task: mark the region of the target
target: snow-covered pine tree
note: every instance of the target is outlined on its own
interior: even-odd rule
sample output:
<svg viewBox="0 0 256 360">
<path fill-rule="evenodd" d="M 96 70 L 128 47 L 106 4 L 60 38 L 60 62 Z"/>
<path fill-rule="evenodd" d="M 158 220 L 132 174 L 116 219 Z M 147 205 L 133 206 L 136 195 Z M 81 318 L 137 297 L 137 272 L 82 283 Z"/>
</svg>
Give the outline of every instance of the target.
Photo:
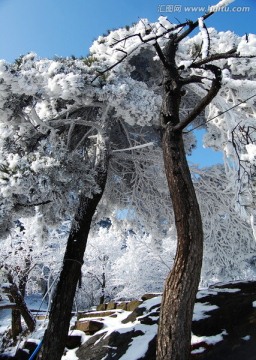
<svg viewBox="0 0 256 360">
<path fill-rule="evenodd" d="M 57 176 L 69 168 L 59 162 L 55 163 L 59 149 L 64 141 L 64 151 L 77 158 L 75 169 L 78 173 L 73 182 L 64 184 L 60 194 L 71 194 L 65 199 L 79 202 L 68 244 L 72 247 L 71 256 L 64 259 L 64 267 L 69 275 L 70 271 L 78 277 L 82 263 L 82 256 L 87 236 L 82 241 L 82 249 L 77 245 L 81 232 L 87 235 L 89 223 L 83 223 L 89 203 L 90 207 L 90 222 L 104 189 L 109 160 L 110 148 L 117 150 L 114 144 L 120 144 L 120 140 L 112 142 L 114 124 L 128 124 L 131 129 L 138 127 L 135 134 L 123 128 L 122 145 L 128 149 L 135 167 L 137 151 L 142 143 L 138 129 L 147 126 L 162 137 L 166 172 L 175 213 L 178 236 L 178 250 L 173 271 L 167 280 L 160 321 L 158 359 L 173 358 L 185 359 L 189 354 L 190 326 L 195 293 L 199 282 L 202 253 L 202 241 L 201 220 L 185 156 L 183 137 L 192 138 L 189 125 L 206 124 L 216 145 L 227 151 L 231 164 L 237 157 L 250 184 L 254 182 L 250 172 L 254 165 L 255 132 L 246 130 L 253 128 L 255 105 L 252 95 L 245 97 L 255 86 L 255 35 L 239 38 L 230 32 L 218 33 L 213 29 L 206 29 L 204 22 L 212 12 L 196 21 L 175 25 L 162 16 L 157 23 L 150 24 L 146 19 L 131 27 L 114 31 L 107 36 L 99 38 L 91 48 L 91 61 L 65 59 L 57 61 L 34 59 L 33 55 L 25 56 L 18 64 L 11 65 L 1 62 L 1 108 L 3 143 L 3 177 L 4 187 L 2 211 L 5 221 L 10 221 L 9 215 L 16 207 L 30 209 L 30 205 L 50 208 L 54 186 L 47 197 L 37 193 L 25 186 L 22 194 L 10 190 L 21 179 L 30 183 L 39 172 L 40 166 L 31 169 L 31 153 L 38 152 L 35 165 L 44 164 L 49 173 L 48 182 L 51 178 L 50 173 L 59 167 L 61 172 L 54 172 L 62 185 L 64 178 Z M 50 341 L 58 316 L 68 317 L 68 308 L 56 315 L 61 307 L 53 307 L 42 359 L 60 359 L 68 326 L 66 322 L 58 325 L 58 344 L 51 347 Z M 16 153 L 20 154 L 22 168 L 17 166 L 11 171 L 10 162 Z M 61 290 L 68 294 L 70 304 L 75 289 L 69 286 Z M 247 212 L 253 207 L 253 194 L 250 190 L 249 207 L 246 203 Z M 55 304 L 65 304 L 64 298 L 56 297 Z M 199 33 L 191 38 L 187 37 L 199 26 Z M 247 79 L 241 79 L 241 70 Z M 71 282 L 76 283 L 76 278 L 70 278 Z M 115 186 L 121 179 L 116 177 Z M 238 87 L 244 90 L 238 93 Z M 222 6 L 228 2 L 221 1 Z"/>
</svg>

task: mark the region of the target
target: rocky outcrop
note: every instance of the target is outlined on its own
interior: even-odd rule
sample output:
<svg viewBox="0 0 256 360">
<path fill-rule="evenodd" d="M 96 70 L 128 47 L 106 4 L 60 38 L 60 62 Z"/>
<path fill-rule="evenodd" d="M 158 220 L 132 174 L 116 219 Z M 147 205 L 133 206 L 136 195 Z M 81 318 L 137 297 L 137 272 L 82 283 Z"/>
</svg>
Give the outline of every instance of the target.
<svg viewBox="0 0 256 360">
<path fill-rule="evenodd" d="M 236 282 L 227 284 L 220 284 L 198 292 L 194 313 L 192 328 L 191 360 L 256 360 L 256 282 Z M 75 355 L 81 360 L 99 360 L 103 358 L 107 360 L 119 360 L 125 353 L 128 360 L 155 360 L 156 337 L 160 303 L 160 297 L 145 297 L 143 302 L 131 312 L 118 310 L 117 321 L 120 317 L 119 325 L 112 330 L 107 326 L 108 319 L 103 320 L 103 328 L 94 335 L 79 348 Z"/>
<path fill-rule="evenodd" d="M 106 336 L 106 333 L 101 334 L 99 335 L 95 335 L 82 346 L 78 350 L 76 353 L 77 359 L 95 360 L 99 360 L 104 358 L 104 360 L 115 360 L 120 359 L 122 355 L 126 353 L 129 347 L 129 345 L 135 338 L 143 335 L 143 332 L 139 330 L 132 330 L 125 333 L 125 342 L 124 340 L 124 336 L 117 331 L 112 332 L 110 335 Z M 101 346 L 94 346 L 98 342 Z"/>
<path fill-rule="evenodd" d="M 147 299 L 145 297 L 144 300 L 142 296 L 142 300 L 137 300 L 118 302 L 110 302 L 105 304 L 101 304 L 97 306 L 97 311 L 109 311 L 117 309 L 132 311 L 140 305 L 143 301 Z M 157 295 L 149 294 L 148 294 L 150 299 L 150 296 L 153 297 Z M 146 296 L 145 294 L 144 296 Z"/>
<path fill-rule="evenodd" d="M 198 291 L 194 312 L 192 327 L 191 360 L 256 360 L 256 282 L 235 282 L 227 284 L 218 284 L 207 289 Z M 77 348 L 76 355 L 79 360 L 118 360 L 125 354 L 125 359 L 134 360 L 155 360 L 157 326 L 158 322 L 161 298 L 158 294 L 144 294 L 143 300 L 130 302 L 122 302 L 123 309 L 116 307 L 110 311 L 113 305 L 104 304 L 104 311 L 99 311 L 80 313 L 75 328 L 83 330 L 87 334 L 86 338 L 80 330 L 70 331 L 74 336 L 69 336 L 66 346 L 69 350 Z M 15 357 L 5 354 L 0 355 L 0 359 L 27 360 L 37 344 L 28 342 L 16 353 Z M 83 339 L 88 339 L 81 345 Z M 129 307 L 132 311 L 126 311 Z"/>
<path fill-rule="evenodd" d="M 90 335 L 91 335 L 97 332 L 102 329 L 104 325 L 101 321 L 93 320 L 80 320 L 76 322 L 76 326 L 75 327 L 76 329 L 84 332 L 85 334 Z"/>
<path fill-rule="evenodd" d="M 256 282 L 235 282 L 230 284 L 221 284 L 210 287 L 208 291 L 202 291 L 198 293 L 196 306 L 199 307 L 203 304 L 211 304 L 212 310 L 203 314 L 200 319 L 194 319 L 192 326 L 193 334 L 198 336 L 197 343 L 192 344 L 193 350 L 192 349 L 193 359 L 210 360 L 251 360 L 256 359 L 256 302 Z M 201 352 L 197 352 L 199 348 Z M 216 342 L 216 339 L 221 341 Z"/>
</svg>

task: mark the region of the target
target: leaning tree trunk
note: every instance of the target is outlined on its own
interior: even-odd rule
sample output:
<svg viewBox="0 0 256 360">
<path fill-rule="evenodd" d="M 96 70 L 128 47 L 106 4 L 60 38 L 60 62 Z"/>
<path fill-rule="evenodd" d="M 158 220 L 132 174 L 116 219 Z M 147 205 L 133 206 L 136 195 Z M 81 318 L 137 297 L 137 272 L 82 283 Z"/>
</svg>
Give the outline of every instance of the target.
<svg viewBox="0 0 256 360">
<path fill-rule="evenodd" d="M 35 328 L 36 323 L 34 318 L 29 309 L 28 309 L 23 296 L 15 283 L 11 283 L 7 285 L 9 286 L 2 286 L 2 290 L 6 293 L 8 297 L 11 302 L 15 303 L 17 308 L 13 310 L 17 311 L 24 319 L 24 320 L 27 325 L 30 332 L 33 332 Z M 18 328 L 16 326 L 19 326 L 19 322 L 15 322 L 16 318 L 12 318 L 12 327 L 13 325 L 14 327 L 14 332 L 13 337 L 19 335 Z M 20 315 L 17 317 L 19 318 Z"/>
<path fill-rule="evenodd" d="M 26 285 L 28 280 L 28 276 L 31 269 L 31 260 L 29 256 L 28 255 L 25 259 L 25 269 L 23 270 L 23 274 L 19 280 L 18 289 L 24 300 L 25 297 L 26 289 Z M 17 309 L 13 309 L 12 312 L 12 335 L 15 340 L 17 337 L 22 331 L 21 312 Z M 34 322 L 35 324 L 35 319 Z"/>
<path fill-rule="evenodd" d="M 80 197 L 80 202 L 73 222 L 68 240 L 62 268 L 50 312 L 48 326 L 43 339 L 43 346 L 38 359 L 45 360 L 60 360 L 64 351 L 68 334 L 70 320 L 72 311 L 72 307 L 77 285 L 81 272 L 81 268 L 83 263 L 83 259 L 91 224 L 93 216 L 94 215 L 98 204 L 102 197 L 107 177 L 107 167 L 105 162 L 103 171 L 98 172 L 97 181 L 101 189 L 101 193 L 93 194 L 92 198 L 87 197 L 83 193 Z"/>
<path fill-rule="evenodd" d="M 172 127 L 168 124 L 163 136 L 163 144 L 164 160 L 167 179 L 174 210 L 178 241 L 176 256 L 173 268 L 166 280 L 163 296 L 160 316 L 157 345 L 157 360 L 188 360 L 190 356 L 191 328 L 193 309 L 200 278 L 203 250 L 203 236 L 202 223 L 198 204 L 185 154 L 181 131 L 174 131 Z"/>
</svg>

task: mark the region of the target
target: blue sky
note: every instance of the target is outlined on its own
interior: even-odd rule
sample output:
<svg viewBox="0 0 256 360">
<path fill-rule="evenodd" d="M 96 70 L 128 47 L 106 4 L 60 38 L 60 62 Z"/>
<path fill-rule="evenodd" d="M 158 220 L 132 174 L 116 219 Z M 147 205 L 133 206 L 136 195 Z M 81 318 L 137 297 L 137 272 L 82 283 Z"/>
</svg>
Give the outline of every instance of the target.
<svg viewBox="0 0 256 360">
<path fill-rule="evenodd" d="M 203 13 L 193 9 L 185 11 L 185 7 L 206 7 L 216 4 L 218 0 L 213 1 L 209 0 L 112 0 L 105 1 L 79 0 L 0 0 L 0 58 L 11 62 L 16 58 L 31 51 L 35 52 L 41 57 L 68 56 L 73 55 L 78 56 L 87 55 L 92 41 L 109 29 L 117 28 L 137 22 L 141 18 L 146 18 L 155 22 L 160 15 L 167 16 L 171 22 L 183 21 L 187 19 L 194 20 Z M 208 26 L 213 26 L 220 30 L 231 30 L 240 35 L 247 33 L 256 33 L 256 0 L 237 0 L 229 6 L 232 11 L 215 14 L 208 22 Z M 199 146 L 193 157 L 193 161 L 198 162 L 204 165 L 221 160 L 221 156 L 210 150 L 204 150 Z M 250 11 L 242 11 L 240 7 L 248 7 Z"/>
</svg>

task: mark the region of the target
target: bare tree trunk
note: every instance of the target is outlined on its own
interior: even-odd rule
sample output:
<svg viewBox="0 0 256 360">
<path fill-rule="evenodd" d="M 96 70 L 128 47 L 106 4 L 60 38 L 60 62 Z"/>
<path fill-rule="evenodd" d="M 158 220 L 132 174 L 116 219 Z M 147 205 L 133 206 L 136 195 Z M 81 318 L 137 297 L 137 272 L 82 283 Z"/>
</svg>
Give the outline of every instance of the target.
<svg viewBox="0 0 256 360">
<path fill-rule="evenodd" d="M 168 124 L 163 136 L 163 147 L 166 175 L 174 209 L 178 240 L 178 246 L 174 266 L 166 280 L 163 296 L 160 316 L 157 345 L 157 360 L 188 360 L 190 355 L 191 325 L 195 298 L 200 278 L 203 250 L 203 236 L 202 223 L 198 204 L 185 154 L 181 131 L 173 131 L 172 127 Z"/>
<path fill-rule="evenodd" d="M 21 315 L 20 311 L 16 309 L 12 309 L 12 319 L 11 323 L 12 331 L 12 338 L 15 340 L 17 337 L 22 331 L 21 319 Z"/>
<path fill-rule="evenodd" d="M 26 302 L 25 304 L 24 298 L 20 292 L 16 284 L 13 283 L 8 286 L 4 287 L 3 286 L 3 290 L 7 295 L 10 301 L 15 303 L 18 306 L 16 307 L 20 310 L 16 310 L 14 311 L 19 311 L 21 315 L 26 323 L 30 332 L 34 331 L 36 322 L 33 316 L 27 307 Z M 15 323 L 14 326 L 16 325 Z"/>
<path fill-rule="evenodd" d="M 19 280 L 18 289 L 24 300 L 25 297 L 26 289 L 26 285 L 28 280 L 28 276 L 31 269 L 31 259 L 29 256 L 25 258 L 25 269 L 23 270 L 23 274 Z M 21 317 L 21 313 L 20 310 L 14 309 L 12 311 L 12 333 L 13 339 L 17 339 L 16 338 L 22 331 Z"/>
<path fill-rule="evenodd" d="M 49 317 L 49 324 L 44 337 L 42 350 L 39 355 L 39 359 L 46 360 L 60 360 L 62 356 L 66 343 L 71 315 L 74 296 L 75 296 L 76 288 L 81 272 L 81 268 L 83 263 L 83 259 L 92 220 L 98 204 L 101 199 L 105 185 L 107 176 L 107 170 L 105 166 L 105 171 L 98 173 L 98 184 L 101 188 L 101 192 L 93 195 L 93 197 L 89 198 L 82 194 L 80 198 L 80 202 L 73 222 L 68 240 L 63 262 L 63 266 L 61 271 Z"/>
<path fill-rule="evenodd" d="M 100 303 L 100 304 L 104 304 L 105 298 L 106 281 L 105 271 L 102 274 L 101 290 Z"/>
</svg>

